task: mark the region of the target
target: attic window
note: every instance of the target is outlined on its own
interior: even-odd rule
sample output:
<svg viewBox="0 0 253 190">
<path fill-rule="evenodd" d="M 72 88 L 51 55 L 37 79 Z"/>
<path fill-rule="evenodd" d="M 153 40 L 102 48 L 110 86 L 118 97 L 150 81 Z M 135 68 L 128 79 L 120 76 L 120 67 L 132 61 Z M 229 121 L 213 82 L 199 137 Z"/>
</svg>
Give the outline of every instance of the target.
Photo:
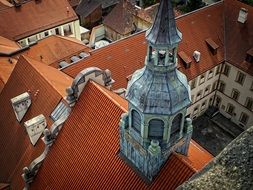
<svg viewBox="0 0 253 190">
<path fill-rule="evenodd" d="M 219 48 L 219 44 L 218 46 L 211 38 L 209 38 L 205 40 L 208 46 L 212 52 L 213 55 L 217 54 L 217 49 Z"/>
<path fill-rule="evenodd" d="M 184 51 L 180 51 L 178 54 L 179 56 L 183 61 L 185 68 L 190 68 L 192 60 L 191 59 Z"/>
<path fill-rule="evenodd" d="M 253 63 L 253 47 L 247 51 L 246 60 L 247 62 L 252 63 Z"/>
<path fill-rule="evenodd" d="M 30 108 L 31 102 L 31 98 L 29 93 L 25 92 L 25 93 L 19 95 L 11 99 L 12 106 L 15 114 L 18 121 L 20 122 L 28 110 L 29 106 Z"/>
<path fill-rule="evenodd" d="M 34 146 L 36 144 L 47 125 L 46 121 L 45 116 L 41 114 L 25 122 L 24 125 L 29 136 L 31 142 Z"/>
</svg>

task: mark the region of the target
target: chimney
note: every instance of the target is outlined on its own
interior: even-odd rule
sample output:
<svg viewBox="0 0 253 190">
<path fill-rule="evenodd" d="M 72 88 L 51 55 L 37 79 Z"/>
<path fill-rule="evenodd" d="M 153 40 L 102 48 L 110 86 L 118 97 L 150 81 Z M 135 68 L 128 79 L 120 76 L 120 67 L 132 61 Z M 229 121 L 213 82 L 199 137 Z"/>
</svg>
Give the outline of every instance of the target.
<svg viewBox="0 0 253 190">
<path fill-rule="evenodd" d="M 247 51 L 246 54 L 246 59 L 245 60 L 250 63 L 253 63 L 253 47 Z"/>
<path fill-rule="evenodd" d="M 180 51 L 178 54 L 180 58 L 181 58 L 186 69 L 191 67 L 191 64 L 192 60 L 184 51 Z"/>
<path fill-rule="evenodd" d="M 11 99 L 12 106 L 15 114 L 18 121 L 20 122 L 28 110 L 29 106 L 30 108 L 31 102 L 31 98 L 29 93 L 27 92 L 24 93 Z"/>
<path fill-rule="evenodd" d="M 35 145 L 38 140 L 43 132 L 47 125 L 46 120 L 44 115 L 41 114 L 25 122 L 24 125 L 29 136 L 30 140 L 33 145 Z"/>
<path fill-rule="evenodd" d="M 194 51 L 193 56 L 196 62 L 198 63 L 200 61 L 201 53 L 198 51 Z"/>
<path fill-rule="evenodd" d="M 243 23 L 245 23 L 247 20 L 248 10 L 244 8 L 241 8 L 239 12 L 238 21 L 238 22 Z"/>
</svg>

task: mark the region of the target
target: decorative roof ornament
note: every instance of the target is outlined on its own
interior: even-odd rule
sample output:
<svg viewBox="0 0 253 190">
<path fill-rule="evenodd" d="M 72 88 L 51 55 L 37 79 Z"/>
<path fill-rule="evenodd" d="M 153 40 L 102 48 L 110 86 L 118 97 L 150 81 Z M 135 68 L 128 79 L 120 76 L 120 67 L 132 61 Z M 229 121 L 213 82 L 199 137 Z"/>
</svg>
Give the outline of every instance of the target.
<svg viewBox="0 0 253 190">
<path fill-rule="evenodd" d="M 182 39 L 182 33 L 177 29 L 175 19 L 174 13 L 172 5 L 171 0 L 161 0 L 160 3 L 157 14 L 156 15 L 155 20 L 152 26 L 146 33 L 146 38 L 150 45 L 157 47 L 157 46 L 164 47 L 173 46 L 178 44 Z"/>
</svg>

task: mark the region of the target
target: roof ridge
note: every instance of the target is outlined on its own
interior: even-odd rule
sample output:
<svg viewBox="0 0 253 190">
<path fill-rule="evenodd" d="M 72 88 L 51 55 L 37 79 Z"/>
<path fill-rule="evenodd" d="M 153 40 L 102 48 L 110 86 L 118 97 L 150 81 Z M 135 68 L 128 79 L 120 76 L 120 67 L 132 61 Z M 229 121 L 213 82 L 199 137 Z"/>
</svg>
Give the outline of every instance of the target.
<svg viewBox="0 0 253 190">
<path fill-rule="evenodd" d="M 40 64 L 39 67 L 49 68 L 47 69 L 51 70 L 55 70 L 56 69 L 52 67 L 44 64 L 45 63 L 36 60 L 28 56 L 22 55 L 20 56 L 22 57 L 35 69 L 38 74 L 42 76 L 49 85 L 62 97 L 64 97 L 62 93 L 60 91 L 52 82 L 44 73 L 42 73 L 36 65 L 36 64 Z M 60 71 L 59 70 L 59 75 L 65 76 L 72 79 L 72 78 L 67 75 L 64 73 Z M 31 62 L 32 61 L 34 62 Z"/>
<path fill-rule="evenodd" d="M 223 0 L 216 2 L 206 6 L 200 8 L 190 12 L 180 15 L 174 18 L 177 19 L 175 20 L 180 19 L 186 16 L 198 13 L 200 11 L 204 11 L 204 10 L 209 8 L 213 6 L 218 6 L 219 4 L 223 4 L 224 2 L 224 0 Z"/>
<path fill-rule="evenodd" d="M 67 38 L 72 38 L 70 37 L 58 35 L 50 35 L 55 37 L 58 38 L 59 38 L 72 43 L 74 44 L 83 45 L 85 49 L 86 48 L 88 47 L 84 44 L 82 44 L 81 40 L 80 43 L 78 42 L 76 38 L 73 38 L 73 40 Z M 75 39 L 76 41 L 77 42 L 74 41 Z"/>
<path fill-rule="evenodd" d="M 120 105 L 120 103 L 118 102 L 108 94 L 108 92 L 105 92 L 108 90 L 109 91 L 109 90 L 101 86 L 94 81 L 90 81 L 91 85 L 92 84 L 99 90 L 109 99 L 118 107 L 123 111 L 125 112 L 129 111 L 127 109 Z M 119 96 L 118 97 L 123 99 L 123 98 L 115 93 L 111 91 L 110 92 L 113 93 L 114 93 L 115 96 Z"/>
</svg>

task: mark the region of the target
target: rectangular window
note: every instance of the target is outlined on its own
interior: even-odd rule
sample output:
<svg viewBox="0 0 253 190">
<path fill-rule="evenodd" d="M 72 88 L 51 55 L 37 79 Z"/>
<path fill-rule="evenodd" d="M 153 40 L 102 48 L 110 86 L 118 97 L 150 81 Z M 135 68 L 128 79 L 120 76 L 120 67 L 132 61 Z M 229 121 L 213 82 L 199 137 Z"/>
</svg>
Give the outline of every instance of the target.
<svg viewBox="0 0 253 190">
<path fill-rule="evenodd" d="M 205 109 L 206 107 L 206 101 L 202 103 L 201 107 L 201 111 Z"/>
<path fill-rule="evenodd" d="M 211 85 L 207 86 L 205 90 L 204 95 L 205 96 L 209 93 L 210 87 L 210 86 Z"/>
<path fill-rule="evenodd" d="M 250 88 L 251 91 L 253 91 L 253 80 Z"/>
<path fill-rule="evenodd" d="M 196 100 L 197 101 L 201 99 L 202 91 L 200 91 L 197 93 Z"/>
<path fill-rule="evenodd" d="M 219 88 L 220 92 L 222 92 L 223 93 L 225 89 L 225 85 L 224 82 L 220 81 Z"/>
<path fill-rule="evenodd" d="M 221 66 L 220 65 L 216 67 L 216 74 L 214 75 L 218 75 L 220 72 L 220 70 Z"/>
<path fill-rule="evenodd" d="M 208 79 L 212 78 L 213 76 L 213 69 L 211 70 L 209 70 Z"/>
<path fill-rule="evenodd" d="M 193 115 L 194 116 L 198 114 L 198 106 L 194 108 Z"/>
<path fill-rule="evenodd" d="M 60 35 L 60 33 L 59 28 L 56 28 L 55 31 L 56 35 Z"/>
<path fill-rule="evenodd" d="M 232 98 L 233 99 L 237 101 L 239 97 L 240 94 L 238 90 L 234 89 L 233 88 L 231 96 Z"/>
<path fill-rule="evenodd" d="M 249 117 L 248 115 L 243 112 L 242 111 L 239 121 L 245 125 L 247 124 Z"/>
<path fill-rule="evenodd" d="M 235 81 L 240 84 L 243 85 L 245 77 L 245 74 L 244 74 L 239 71 L 238 70 L 237 76 Z"/>
<path fill-rule="evenodd" d="M 216 90 L 217 85 L 217 81 L 216 80 L 213 84 L 212 89 L 212 91 Z"/>
<path fill-rule="evenodd" d="M 229 67 L 226 63 L 223 68 L 223 74 L 228 77 L 229 75 L 230 69 L 230 65 Z"/>
<path fill-rule="evenodd" d="M 245 106 L 247 109 L 252 110 L 253 104 L 253 99 L 248 97 L 247 98 L 245 104 Z"/>
<path fill-rule="evenodd" d="M 231 104 L 228 104 L 227 106 L 227 110 L 226 110 L 228 114 L 232 115 L 234 112 L 235 107 Z"/>
<path fill-rule="evenodd" d="M 195 88 L 196 86 L 196 79 L 193 79 L 191 82 L 191 90 Z"/>
<path fill-rule="evenodd" d="M 45 37 L 49 35 L 49 32 L 47 31 L 45 32 L 44 33 Z"/>
<path fill-rule="evenodd" d="M 205 82 L 205 74 L 203 74 L 200 76 L 200 80 L 199 84 L 201 84 Z"/>
</svg>

